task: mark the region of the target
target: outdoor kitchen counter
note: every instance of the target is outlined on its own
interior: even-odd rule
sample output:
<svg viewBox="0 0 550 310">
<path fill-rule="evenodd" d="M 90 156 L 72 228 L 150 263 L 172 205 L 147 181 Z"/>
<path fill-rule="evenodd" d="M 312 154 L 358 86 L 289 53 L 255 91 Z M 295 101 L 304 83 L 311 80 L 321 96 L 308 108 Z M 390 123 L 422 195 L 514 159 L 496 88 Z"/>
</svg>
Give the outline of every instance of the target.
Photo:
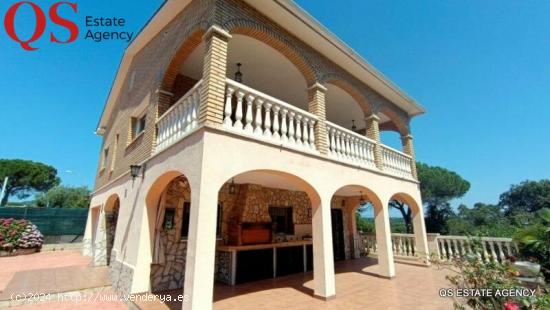
<svg viewBox="0 0 550 310">
<path fill-rule="evenodd" d="M 244 245 L 217 245 L 217 262 L 216 277 L 218 281 L 232 285 L 253 281 L 277 277 L 300 272 L 305 272 L 312 269 L 312 240 L 305 240 L 303 241 L 293 241 L 264 244 Z"/>
<path fill-rule="evenodd" d="M 295 246 L 312 245 L 311 239 L 306 241 L 290 241 L 286 242 L 268 243 L 264 244 L 244 245 L 218 245 L 216 250 L 223 251 L 242 251 L 249 250 L 266 249 L 271 248 L 290 247 Z"/>
</svg>

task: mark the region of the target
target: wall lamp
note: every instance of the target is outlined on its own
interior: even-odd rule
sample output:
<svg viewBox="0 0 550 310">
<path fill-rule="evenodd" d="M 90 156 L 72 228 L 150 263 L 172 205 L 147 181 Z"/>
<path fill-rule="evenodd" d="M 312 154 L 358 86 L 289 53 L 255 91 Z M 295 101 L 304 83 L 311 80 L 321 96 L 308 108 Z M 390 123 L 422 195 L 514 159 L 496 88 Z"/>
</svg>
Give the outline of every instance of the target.
<svg viewBox="0 0 550 310">
<path fill-rule="evenodd" d="M 130 165 L 130 173 L 132 177 L 132 181 L 133 180 L 140 175 L 140 171 L 141 173 L 141 177 L 144 178 L 145 170 L 145 164 L 142 165 Z"/>
</svg>

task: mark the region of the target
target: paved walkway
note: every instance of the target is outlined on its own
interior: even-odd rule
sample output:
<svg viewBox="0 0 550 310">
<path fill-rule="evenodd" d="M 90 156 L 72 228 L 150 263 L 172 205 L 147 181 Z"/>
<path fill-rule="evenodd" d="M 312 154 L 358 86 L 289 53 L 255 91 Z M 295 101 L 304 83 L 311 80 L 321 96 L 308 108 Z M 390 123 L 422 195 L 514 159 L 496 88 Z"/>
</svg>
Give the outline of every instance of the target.
<svg viewBox="0 0 550 310">
<path fill-rule="evenodd" d="M 390 280 L 378 277 L 378 267 L 374 258 L 363 258 L 336 263 L 336 283 L 337 297 L 328 301 L 323 301 L 312 297 L 313 289 L 312 273 L 290 275 L 282 278 L 253 282 L 232 287 L 217 283 L 214 290 L 214 309 L 259 309 L 263 310 L 278 309 L 290 310 L 317 309 L 419 309 L 425 310 L 436 309 L 452 309 L 452 300 L 439 298 L 438 290 L 449 286 L 445 278 L 446 273 L 433 267 L 429 268 L 404 264 L 396 264 L 396 277 Z M 84 301 L 64 300 L 18 306 L 17 309 L 103 309 L 127 309 L 126 305 L 119 301 L 114 302 L 102 299 L 111 295 L 113 291 L 107 290 L 95 291 L 89 289 L 99 285 L 104 285 L 106 278 L 106 268 L 87 267 L 90 259 L 82 256 L 76 251 L 62 251 L 60 252 L 45 252 L 24 256 L 0 258 L 0 290 L 4 296 L 7 292 L 20 292 L 26 289 L 37 290 L 29 292 L 56 292 L 78 288 L 89 290 L 75 295 L 75 299 L 88 298 Z M 138 303 L 142 309 L 181 309 L 181 302 L 164 303 Z M 167 292 L 173 298 L 182 293 L 182 290 Z"/>
<path fill-rule="evenodd" d="M 80 251 L 47 251 L 28 255 L 0 258 L 0 308 L 10 305 L 19 304 L 14 308 L 23 309 L 94 309 L 100 308 L 107 309 L 128 309 L 123 302 L 111 301 L 108 297 L 113 293 L 110 289 L 107 267 L 89 267 L 90 258 L 81 256 Z M 35 300 L 40 299 L 40 303 L 29 303 L 29 300 Z"/>
</svg>

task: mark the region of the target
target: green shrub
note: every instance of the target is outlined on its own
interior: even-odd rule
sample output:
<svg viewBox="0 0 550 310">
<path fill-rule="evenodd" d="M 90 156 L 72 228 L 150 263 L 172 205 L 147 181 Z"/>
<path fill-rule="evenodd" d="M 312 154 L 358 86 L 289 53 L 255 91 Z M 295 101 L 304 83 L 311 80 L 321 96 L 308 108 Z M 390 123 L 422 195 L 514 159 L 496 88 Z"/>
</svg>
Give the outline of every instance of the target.
<svg viewBox="0 0 550 310">
<path fill-rule="evenodd" d="M 22 219 L 20 220 L 16 220 L 12 218 L 7 219 L 0 219 L 0 249 L 6 251 L 12 251 L 19 248 L 24 249 L 41 247 L 43 240 L 43 236 L 34 224 L 27 220 Z"/>
</svg>

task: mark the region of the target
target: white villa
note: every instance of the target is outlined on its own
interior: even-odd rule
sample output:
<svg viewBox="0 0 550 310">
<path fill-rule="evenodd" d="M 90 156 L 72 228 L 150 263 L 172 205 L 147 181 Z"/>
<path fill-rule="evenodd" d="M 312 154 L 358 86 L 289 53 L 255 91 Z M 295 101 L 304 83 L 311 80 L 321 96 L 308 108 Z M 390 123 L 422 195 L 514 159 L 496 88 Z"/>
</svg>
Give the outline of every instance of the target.
<svg viewBox="0 0 550 310">
<path fill-rule="evenodd" d="M 413 212 L 415 256 L 422 257 L 428 250 L 410 123 L 414 116 L 424 113 L 424 109 L 306 12 L 291 1 L 277 0 L 167 0 L 125 51 L 96 131 L 103 139 L 97 175 L 84 240 L 84 254 L 93 257 L 94 265 L 109 265 L 113 287 L 123 293 L 135 293 L 180 290 L 185 294 L 183 309 L 208 309 L 212 308 L 214 281 L 233 285 L 296 273 L 313 271 L 314 296 L 324 299 L 338 298 L 335 283 L 334 261 L 358 259 L 360 239 L 355 224 L 357 207 L 369 203 L 374 208 L 379 277 L 396 278 L 390 231 L 388 202 L 393 199 L 405 202 Z M 402 150 L 395 150 L 380 140 L 380 131 L 395 131 L 401 136 Z"/>
</svg>

